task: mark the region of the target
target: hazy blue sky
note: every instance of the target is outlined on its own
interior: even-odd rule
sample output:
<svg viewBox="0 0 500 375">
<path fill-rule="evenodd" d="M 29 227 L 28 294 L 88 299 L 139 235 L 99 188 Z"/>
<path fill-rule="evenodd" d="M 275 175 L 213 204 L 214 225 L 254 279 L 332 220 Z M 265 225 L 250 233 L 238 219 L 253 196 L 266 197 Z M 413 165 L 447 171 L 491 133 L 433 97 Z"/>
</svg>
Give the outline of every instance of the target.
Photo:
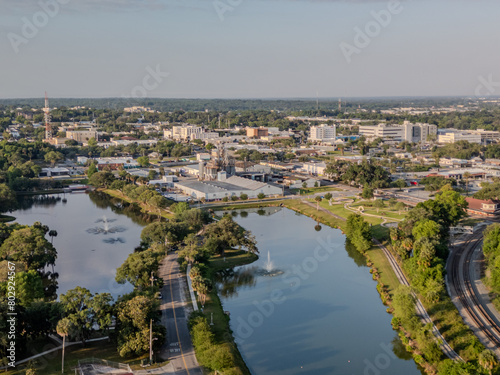
<svg viewBox="0 0 500 375">
<path fill-rule="evenodd" d="M 392 15 L 391 21 L 377 33 L 372 13 L 388 8 L 389 1 L 328 0 L 41 0 L 46 2 L 60 1 L 57 14 L 44 16 L 38 0 L 0 0 L 0 98 L 39 97 L 47 90 L 52 97 L 110 97 L 131 96 L 205 98 L 278 97 L 330 97 L 424 95 L 474 95 L 481 77 L 491 76 L 500 83 L 500 21 L 500 0 L 418 0 L 401 2 L 402 12 Z M 368 24 L 372 27 L 374 37 L 347 60 L 340 47 L 341 42 L 355 47 L 356 26 L 363 31 Z M 38 30 L 21 30 L 26 21 L 34 19 Z M 232 7 L 220 17 L 214 6 L 224 5 Z M 164 72 L 156 79 L 147 77 L 150 69 Z"/>
</svg>

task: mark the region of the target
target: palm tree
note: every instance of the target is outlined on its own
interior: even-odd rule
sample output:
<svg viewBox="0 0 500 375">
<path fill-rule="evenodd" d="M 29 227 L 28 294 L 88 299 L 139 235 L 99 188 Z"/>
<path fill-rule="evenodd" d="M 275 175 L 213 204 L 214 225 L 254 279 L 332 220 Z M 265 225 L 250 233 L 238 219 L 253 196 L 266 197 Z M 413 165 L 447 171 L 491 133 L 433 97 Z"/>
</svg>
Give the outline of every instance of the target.
<svg viewBox="0 0 500 375">
<path fill-rule="evenodd" d="M 48 233 L 48 234 L 51 238 L 51 245 L 53 242 L 53 238 L 57 236 L 58 234 L 56 230 L 50 230 Z"/>
<path fill-rule="evenodd" d="M 471 173 L 467 172 L 466 171 L 463 175 L 464 180 L 465 178 L 466 184 L 466 194 L 468 197 L 468 182 L 470 177 L 472 177 Z"/>
<path fill-rule="evenodd" d="M 321 196 L 316 196 L 315 199 L 317 203 L 317 210 L 319 210 L 319 204 L 322 200 Z"/>
<path fill-rule="evenodd" d="M 337 147 L 341 152 L 342 157 L 344 154 L 345 149 L 345 145 L 344 144 L 341 144 L 337 145 Z"/>
<path fill-rule="evenodd" d="M 65 343 L 65 339 L 69 334 L 72 329 L 72 325 L 71 321 L 67 318 L 63 318 L 58 322 L 56 327 L 56 331 L 59 335 L 63 337 L 62 354 L 62 369 L 61 373 L 64 373 L 64 365 Z"/>
</svg>

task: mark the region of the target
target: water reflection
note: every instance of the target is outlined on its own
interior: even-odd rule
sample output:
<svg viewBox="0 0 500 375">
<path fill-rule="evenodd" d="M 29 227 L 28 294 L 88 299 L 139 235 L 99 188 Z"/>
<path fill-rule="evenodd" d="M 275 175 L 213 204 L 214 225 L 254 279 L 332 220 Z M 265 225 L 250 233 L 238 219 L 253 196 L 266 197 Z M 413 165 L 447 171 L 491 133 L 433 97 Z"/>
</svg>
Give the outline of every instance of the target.
<svg viewBox="0 0 500 375">
<path fill-rule="evenodd" d="M 146 225 L 149 223 L 160 220 L 165 220 L 164 218 L 142 212 L 141 208 L 138 204 L 125 202 L 118 198 L 108 196 L 107 194 L 100 192 L 93 191 L 88 194 L 91 201 L 96 207 L 103 209 L 111 209 L 114 213 L 124 215 L 130 218 L 135 223 L 142 226 Z"/>
<path fill-rule="evenodd" d="M 33 207 L 43 207 L 48 208 L 53 207 L 63 199 L 60 195 L 36 195 L 34 196 L 22 196 L 18 198 L 18 208 L 21 210 L 27 210 Z"/>
<path fill-rule="evenodd" d="M 346 238 L 345 243 L 345 249 L 348 256 L 354 260 L 355 264 L 359 267 L 366 267 L 366 260 L 363 254 L 360 253 L 351 242 L 348 238 Z"/>
<path fill-rule="evenodd" d="M 116 233 L 123 232 L 127 229 L 126 228 L 122 226 L 118 226 L 110 227 L 108 223 L 113 222 L 117 220 L 115 219 L 108 220 L 105 215 L 103 218 L 96 221 L 96 223 L 100 222 L 104 223 L 102 227 L 96 227 L 87 229 L 87 233 L 94 234 L 102 234 L 106 235 L 110 233 Z"/>
<path fill-rule="evenodd" d="M 243 287 L 247 288 L 254 287 L 256 284 L 255 275 L 258 270 L 258 267 L 246 267 L 248 268 L 232 269 L 224 270 L 217 273 L 216 277 L 217 285 L 219 290 L 219 294 L 225 298 L 232 298 L 238 296 L 238 289 Z"/>
<path fill-rule="evenodd" d="M 67 203 L 62 202 L 64 194 L 47 196 L 23 197 L 19 199 L 22 209 L 15 211 L 13 215 L 18 223 L 24 225 L 33 225 L 34 221 L 39 221 L 57 231 L 58 235 L 53 241 L 58 253 L 55 269 L 44 277 L 44 287 L 47 293 L 55 296 L 56 289 L 58 294 L 65 293 L 79 285 L 87 288 L 93 292 L 110 292 L 114 297 L 131 291 L 132 287 L 129 283 L 123 284 L 117 284 L 115 280 L 115 271 L 140 242 L 140 236 L 143 225 L 155 219 L 147 218 L 138 207 L 112 199 L 106 199 L 106 195 L 99 193 L 79 193 L 75 194 L 66 194 Z M 91 234 L 85 230 L 93 227 L 98 234 Z M 128 219 L 118 214 L 124 214 L 133 220 Z M 107 235 L 102 234 L 107 231 Z"/>
<path fill-rule="evenodd" d="M 125 239 L 118 237 L 116 238 L 108 238 L 103 240 L 103 242 L 111 244 L 119 243 L 123 243 L 122 244 L 126 242 Z"/>
</svg>

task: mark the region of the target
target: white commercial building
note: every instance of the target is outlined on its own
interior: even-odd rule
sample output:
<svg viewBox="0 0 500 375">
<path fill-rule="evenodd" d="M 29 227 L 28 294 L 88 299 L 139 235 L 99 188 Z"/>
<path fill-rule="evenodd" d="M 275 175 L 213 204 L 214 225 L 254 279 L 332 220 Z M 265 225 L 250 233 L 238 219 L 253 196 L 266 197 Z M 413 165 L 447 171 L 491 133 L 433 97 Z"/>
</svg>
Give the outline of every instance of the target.
<svg viewBox="0 0 500 375">
<path fill-rule="evenodd" d="M 227 177 L 226 172 L 218 172 L 218 181 L 200 181 L 193 179 L 180 181 L 174 183 L 175 188 L 179 189 L 185 194 L 196 200 L 203 198 L 208 201 L 211 200 L 219 200 L 226 197 L 230 199 L 233 196 L 240 196 L 245 193 L 249 198 L 257 198 L 260 193 L 269 196 L 276 196 L 282 194 L 282 188 L 261 182 L 236 176 Z"/>
<path fill-rule="evenodd" d="M 313 175 L 320 176 L 324 175 L 325 170 L 327 167 L 325 162 L 321 162 L 317 163 L 304 163 L 300 166 L 299 170 L 302 172 L 307 173 Z"/>
<path fill-rule="evenodd" d="M 171 138 L 177 140 L 188 140 L 199 139 L 203 131 L 202 127 L 195 125 L 184 124 L 180 126 L 173 126 L 171 130 L 164 130 L 164 138 Z"/>
<path fill-rule="evenodd" d="M 459 131 L 454 129 L 440 129 L 438 136 L 438 143 L 454 143 L 458 141 L 466 141 L 470 143 L 476 143 L 481 144 L 482 139 L 481 138 L 481 134 L 463 131 Z"/>
<path fill-rule="evenodd" d="M 331 125 L 323 124 L 318 126 L 312 126 L 310 129 L 310 135 L 308 139 L 309 141 L 318 142 L 334 142 L 336 138 L 336 125 Z"/>
<path fill-rule="evenodd" d="M 403 125 L 393 124 L 386 124 L 384 123 L 371 126 L 363 125 L 359 127 L 359 134 L 370 139 L 380 138 L 384 141 L 402 142 L 404 141 L 417 143 L 421 142 L 425 143 L 430 137 L 435 137 L 437 134 L 437 126 L 435 125 L 419 123 L 413 124 L 406 120 Z"/>
</svg>

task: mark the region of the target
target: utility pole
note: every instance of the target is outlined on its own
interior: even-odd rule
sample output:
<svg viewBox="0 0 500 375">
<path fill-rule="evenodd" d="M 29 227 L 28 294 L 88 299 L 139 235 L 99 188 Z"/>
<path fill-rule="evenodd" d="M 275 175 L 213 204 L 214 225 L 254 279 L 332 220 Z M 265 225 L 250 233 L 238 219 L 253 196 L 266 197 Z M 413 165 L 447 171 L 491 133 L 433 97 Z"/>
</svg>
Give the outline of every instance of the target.
<svg viewBox="0 0 500 375">
<path fill-rule="evenodd" d="M 152 328 L 152 317 L 150 320 L 150 336 L 149 355 L 149 360 L 150 366 L 152 363 L 152 357 L 153 353 L 152 346 L 153 339 Z M 152 270 L 150 279 L 151 281 L 151 287 L 155 286 L 154 285 L 154 281 L 155 279 L 153 275 L 153 271 Z"/>
<path fill-rule="evenodd" d="M 151 365 L 152 363 L 152 343 L 153 339 L 152 334 L 152 319 L 150 319 L 150 350 L 149 361 Z"/>
</svg>

